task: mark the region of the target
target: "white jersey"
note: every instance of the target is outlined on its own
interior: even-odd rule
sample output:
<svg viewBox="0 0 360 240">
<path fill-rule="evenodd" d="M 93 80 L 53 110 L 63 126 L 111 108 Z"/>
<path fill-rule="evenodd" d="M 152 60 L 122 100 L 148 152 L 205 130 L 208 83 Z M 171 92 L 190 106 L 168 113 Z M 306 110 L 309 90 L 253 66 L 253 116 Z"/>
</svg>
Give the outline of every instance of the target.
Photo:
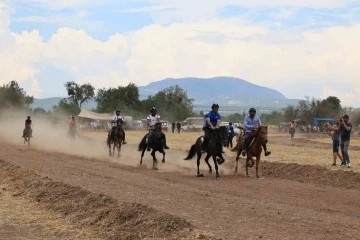
<svg viewBox="0 0 360 240">
<path fill-rule="evenodd" d="M 122 120 L 124 119 L 122 118 L 124 117 L 120 116 L 115 115 L 113 118 L 113 121 L 116 123 L 112 123 L 113 128 L 115 126 L 117 126 L 117 122 L 116 124 L 117 120 L 121 119 Z"/>
<path fill-rule="evenodd" d="M 160 121 L 160 116 L 158 115 L 154 115 L 156 116 L 149 115 L 147 118 L 147 120 L 150 120 L 150 127 L 155 125 L 156 123 Z"/>
</svg>

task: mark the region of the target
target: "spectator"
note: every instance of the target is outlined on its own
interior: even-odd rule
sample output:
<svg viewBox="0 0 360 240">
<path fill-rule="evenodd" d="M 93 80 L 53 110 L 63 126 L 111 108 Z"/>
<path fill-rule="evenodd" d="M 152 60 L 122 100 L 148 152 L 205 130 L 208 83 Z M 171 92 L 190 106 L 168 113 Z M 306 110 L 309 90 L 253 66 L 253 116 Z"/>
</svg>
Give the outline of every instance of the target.
<svg viewBox="0 0 360 240">
<path fill-rule="evenodd" d="M 348 115 L 344 115 L 340 120 L 340 123 L 338 131 L 340 132 L 341 140 L 340 147 L 343 159 L 343 160 L 340 166 L 346 167 L 350 168 L 351 167 L 348 153 L 348 149 L 350 141 L 351 132 L 352 128 L 352 124 L 349 121 L 349 117 Z M 330 126 L 328 122 L 327 124 L 328 128 Z"/>
<path fill-rule="evenodd" d="M 172 132 L 173 134 L 175 130 L 175 126 L 176 124 L 174 120 L 172 123 Z"/>
<path fill-rule="evenodd" d="M 332 136 L 333 146 L 333 166 L 336 166 L 336 161 L 338 156 L 342 163 L 343 162 L 343 158 L 341 156 L 339 152 L 340 140 L 340 135 L 341 131 L 340 124 L 340 119 L 337 119 L 336 122 L 337 127 L 336 128 L 332 127 L 328 124 L 328 121 L 326 124 L 327 128 L 329 131 L 333 131 L 331 135 L 331 133 L 328 134 Z"/>
<path fill-rule="evenodd" d="M 231 148 L 233 148 L 233 142 L 232 142 L 234 135 L 234 127 L 232 126 L 232 122 L 229 122 L 228 133 L 228 142 L 227 149 L 230 145 Z"/>
<path fill-rule="evenodd" d="M 180 134 L 181 126 L 180 122 L 178 121 L 176 125 L 177 125 L 177 129 L 179 134 Z"/>
</svg>

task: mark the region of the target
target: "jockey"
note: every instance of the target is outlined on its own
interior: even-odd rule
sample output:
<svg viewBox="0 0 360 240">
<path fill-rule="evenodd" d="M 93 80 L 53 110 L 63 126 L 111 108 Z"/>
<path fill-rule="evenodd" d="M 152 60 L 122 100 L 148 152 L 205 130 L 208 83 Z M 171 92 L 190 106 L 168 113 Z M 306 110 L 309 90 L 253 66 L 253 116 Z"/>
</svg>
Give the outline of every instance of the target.
<svg viewBox="0 0 360 240">
<path fill-rule="evenodd" d="M 76 127 L 76 121 L 74 116 L 73 115 L 69 121 L 69 127 L 71 130 L 72 127 Z"/>
<path fill-rule="evenodd" d="M 212 131 L 213 130 L 219 127 L 221 120 L 221 115 L 218 113 L 219 105 L 214 103 L 212 106 L 212 110 L 206 114 L 205 130 L 204 128 L 205 133 L 204 140 L 201 147 L 202 148 L 202 152 L 204 153 L 208 150 L 207 149 L 209 142 L 208 136 Z"/>
<path fill-rule="evenodd" d="M 294 129 L 295 130 L 296 125 L 294 121 L 292 121 L 290 125 L 290 129 Z"/>
<path fill-rule="evenodd" d="M 245 116 L 244 121 L 244 126 L 246 130 L 245 133 L 245 137 L 246 137 L 244 142 L 243 147 L 242 155 L 245 156 L 247 152 L 248 145 L 249 145 L 252 139 L 248 137 L 254 128 L 261 125 L 261 121 L 259 116 L 255 114 L 257 113 L 256 112 L 255 108 L 250 108 L 249 113 L 249 115 Z M 272 153 L 271 152 L 267 150 L 266 143 L 262 142 L 262 146 L 263 146 L 265 152 L 265 156 L 268 156 Z"/>
<path fill-rule="evenodd" d="M 120 120 L 121 124 L 124 124 L 123 118 L 124 117 L 120 116 L 121 111 L 120 110 L 116 110 L 116 114 L 113 118 L 111 124 L 112 122 L 112 129 L 109 131 L 108 136 L 109 138 L 113 137 L 116 131 L 117 125 L 117 121 Z M 123 144 L 124 144 L 128 143 L 125 141 L 125 133 L 123 128 L 122 127 L 123 140 Z"/>
<path fill-rule="evenodd" d="M 149 134 L 148 143 L 149 143 L 147 147 L 147 151 L 150 151 L 150 146 L 152 138 L 152 136 L 154 129 L 155 124 L 160 122 L 160 117 L 156 112 L 156 108 L 154 107 L 152 107 L 150 111 L 151 113 L 147 118 L 147 124 L 149 128 Z M 164 145 L 164 149 L 169 149 L 169 148 L 166 143 L 166 137 L 164 133 L 162 131 L 161 133 L 163 137 Z"/>
<path fill-rule="evenodd" d="M 32 135 L 32 128 L 31 130 L 32 121 L 30 116 L 29 115 L 25 121 L 25 129 L 23 130 L 23 134 L 22 138 L 26 137 L 25 136 L 25 132 L 27 127 L 29 128 L 30 132 L 30 137 L 34 137 Z"/>
</svg>

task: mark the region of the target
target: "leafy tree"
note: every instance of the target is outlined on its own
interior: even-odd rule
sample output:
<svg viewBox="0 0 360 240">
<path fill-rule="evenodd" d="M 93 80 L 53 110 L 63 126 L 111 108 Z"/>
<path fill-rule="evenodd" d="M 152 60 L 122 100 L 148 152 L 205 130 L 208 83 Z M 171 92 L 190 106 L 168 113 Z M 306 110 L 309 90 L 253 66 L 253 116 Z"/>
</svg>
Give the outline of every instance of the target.
<svg viewBox="0 0 360 240">
<path fill-rule="evenodd" d="M 67 98 L 70 102 L 74 104 L 79 108 L 81 108 L 82 104 L 87 102 L 93 98 L 94 98 L 95 94 L 95 88 L 89 83 L 84 84 L 80 85 L 72 81 L 70 82 L 66 82 L 65 85 L 66 91 L 67 89 L 68 98 Z"/>
<path fill-rule="evenodd" d="M 96 97 L 97 105 L 96 112 L 112 112 L 119 108 L 121 109 L 125 108 L 129 108 L 137 110 L 140 110 L 139 92 L 138 88 L 135 84 L 131 83 L 124 87 L 120 86 L 117 88 L 102 89 L 98 90 Z"/>
<path fill-rule="evenodd" d="M 48 115 L 48 113 L 45 109 L 41 108 L 36 108 L 33 110 L 33 114 L 38 115 Z"/>
<path fill-rule="evenodd" d="M 289 122 L 293 120 L 294 120 L 299 117 L 299 110 L 297 106 L 289 106 L 284 109 L 283 118 L 282 118 L 285 122 Z"/>
<path fill-rule="evenodd" d="M 33 102 L 33 98 L 32 96 L 28 96 L 26 92 L 21 88 L 20 87 L 16 81 L 11 81 L 11 82 L 0 87 L 0 108 L 3 109 L 8 107 L 23 108 L 28 108 L 30 104 L 34 103 Z"/>
<path fill-rule="evenodd" d="M 68 99 L 63 99 L 57 104 L 59 105 L 53 106 L 53 112 L 56 113 L 61 113 L 71 115 L 78 115 L 80 112 L 80 108 L 75 104 L 77 103 L 69 102 L 66 100 Z"/>
<path fill-rule="evenodd" d="M 277 111 L 272 111 L 271 113 L 263 114 L 262 114 L 261 118 L 262 124 L 267 124 L 276 125 L 280 122 L 283 117 L 282 113 Z"/>
<path fill-rule="evenodd" d="M 199 115 L 200 117 L 204 117 L 205 113 L 202 111 L 200 111 Z"/>
<path fill-rule="evenodd" d="M 142 101 L 142 105 L 146 111 L 149 111 L 152 106 L 154 106 L 159 110 L 157 111 L 166 117 L 172 117 L 176 119 L 184 119 L 188 117 L 193 115 L 193 103 L 194 99 L 188 97 L 187 92 L 183 90 L 180 86 L 176 85 L 162 90 L 157 93 L 153 96 L 149 96 L 146 100 Z"/>
<path fill-rule="evenodd" d="M 238 122 L 243 123 L 243 119 L 244 119 L 242 115 L 243 114 L 237 113 L 233 113 L 235 114 L 231 114 L 227 116 L 227 120 L 228 118 L 229 122 L 238 123 Z"/>
</svg>

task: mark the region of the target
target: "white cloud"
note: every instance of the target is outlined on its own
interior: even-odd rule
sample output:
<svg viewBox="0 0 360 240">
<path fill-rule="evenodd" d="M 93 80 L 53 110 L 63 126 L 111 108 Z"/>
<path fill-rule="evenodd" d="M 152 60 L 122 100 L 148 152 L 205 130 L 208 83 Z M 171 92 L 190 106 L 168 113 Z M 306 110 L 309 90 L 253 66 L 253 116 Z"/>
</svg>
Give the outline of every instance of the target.
<svg viewBox="0 0 360 240">
<path fill-rule="evenodd" d="M 113 87 L 131 82 L 141 85 L 168 77 L 197 77 L 232 76 L 246 79 L 256 84 L 277 88 L 290 83 L 303 83 L 322 82 L 325 87 L 329 81 L 337 81 L 354 87 L 358 86 L 358 64 L 360 60 L 360 24 L 347 27 L 334 27 L 316 31 L 274 32 L 261 26 L 249 25 L 238 18 L 223 20 L 213 18 L 206 20 L 172 24 L 168 26 L 150 25 L 136 31 L 123 34 L 115 34 L 106 41 L 100 41 L 88 35 L 85 31 L 68 28 L 60 28 L 46 43 L 36 30 L 19 34 L 9 32 L 9 10 L 3 5 L 0 9 L 0 40 L 7 37 L 8 41 L 0 41 L 0 81 L 36 79 L 41 82 L 37 75 L 43 71 L 44 66 L 52 66 L 66 71 L 79 82 L 91 82 L 97 87 Z M 339 95 L 342 101 L 353 101 L 352 105 L 360 106 L 360 99 L 347 100 L 347 95 Z M 319 97 L 324 93 L 322 88 L 310 91 Z M 291 97 L 302 97 L 309 94 L 305 92 Z M 42 88 L 34 81 L 34 89 Z M 41 94 L 40 90 L 32 90 L 35 94 Z"/>
<path fill-rule="evenodd" d="M 32 79 L 32 82 L 30 92 L 29 90 L 28 94 L 35 97 L 39 97 L 43 91 L 40 87 L 39 84 L 39 83 L 36 79 Z"/>
</svg>

